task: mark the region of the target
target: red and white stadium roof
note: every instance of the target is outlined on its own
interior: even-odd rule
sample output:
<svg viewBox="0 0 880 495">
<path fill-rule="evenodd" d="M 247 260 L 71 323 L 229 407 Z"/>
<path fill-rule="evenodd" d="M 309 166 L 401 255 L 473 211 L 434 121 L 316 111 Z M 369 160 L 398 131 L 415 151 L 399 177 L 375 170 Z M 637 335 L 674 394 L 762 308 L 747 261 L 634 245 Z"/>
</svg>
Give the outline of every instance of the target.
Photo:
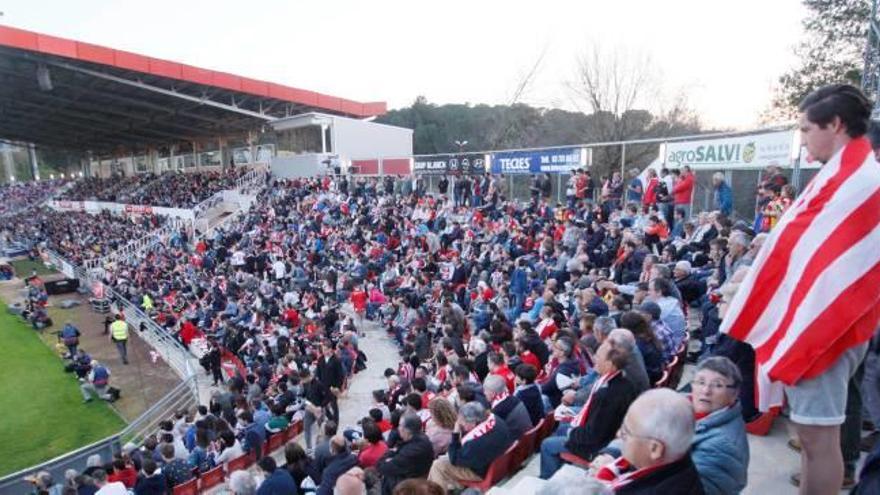
<svg viewBox="0 0 880 495">
<path fill-rule="evenodd" d="M 124 148 L 141 148 L 246 133 L 272 120 L 308 112 L 320 112 L 359 118 L 376 116 L 386 113 L 385 102 L 364 103 L 324 94 L 77 41 L 0 25 L 0 138 L 54 147 L 105 153 Z"/>
</svg>

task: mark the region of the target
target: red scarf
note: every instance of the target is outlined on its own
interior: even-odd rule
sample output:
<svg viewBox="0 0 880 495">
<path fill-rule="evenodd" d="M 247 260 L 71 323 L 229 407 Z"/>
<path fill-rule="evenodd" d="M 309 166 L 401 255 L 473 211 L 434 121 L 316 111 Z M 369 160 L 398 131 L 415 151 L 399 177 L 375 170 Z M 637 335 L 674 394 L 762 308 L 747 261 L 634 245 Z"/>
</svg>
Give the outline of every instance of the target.
<svg viewBox="0 0 880 495">
<path fill-rule="evenodd" d="M 643 478 L 663 468 L 667 464 L 661 464 L 640 469 L 636 469 L 624 457 L 619 457 L 612 462 L 604 466 L 597 471 L 595 475 L 596 479 L 605 483 L 611 487 L 615 492 L 619 489 L 631 483 L 636 480 Z"/>
<path fill-rule="evenodd" d="M 621 373 L 619 370 L 612 373 L 607 373 L 599 378 L 594 384 L 587 400 L 583 407 L 579 412 L 577 416 L 572 420 L 571 427 L 574 428 L 586 425 L 593 399 L 598 390 L 606 386 L 610 381 Z"/>
<path fill-rule="evenodd" d="M 495 425 L 495 417 L 491 412 L 486 420 L 476 426 L 461 438 L 461 445 L 463 446 L 467 443 L 484 435 L 493 429 Z"/>
<path fill-rule="evenodd" d="M 509 397 L 509 392 L 505 391 L 495 397 L 492 401 L 491 404 L 492 409 L 494 409 L 499 403 L 503 401 Z"/>
</svg>

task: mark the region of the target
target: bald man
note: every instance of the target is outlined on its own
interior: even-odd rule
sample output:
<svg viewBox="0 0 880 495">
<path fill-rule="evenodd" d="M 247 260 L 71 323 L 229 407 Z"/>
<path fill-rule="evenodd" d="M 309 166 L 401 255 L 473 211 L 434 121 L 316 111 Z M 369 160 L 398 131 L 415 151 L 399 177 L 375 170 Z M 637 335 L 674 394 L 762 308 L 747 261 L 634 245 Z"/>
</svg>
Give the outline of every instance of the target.
<svg viewBox="0 0 880 495">
<path fill-rule="evenodd" d="M 684 495 L 703 495 L 704 491 L 697 471 L 691 459 L 689 451 L 694 435 L 694 412 L 691 404 L 686 397 L 669 389 L 652 389 L 639 396 L 629 407 L 618 434 L 623 444 L 622 456 L 597 471 L 596 477 L 610 484 L 616 495 L 627 495 L 657 493 L 674 493 Z"/>
</svg>

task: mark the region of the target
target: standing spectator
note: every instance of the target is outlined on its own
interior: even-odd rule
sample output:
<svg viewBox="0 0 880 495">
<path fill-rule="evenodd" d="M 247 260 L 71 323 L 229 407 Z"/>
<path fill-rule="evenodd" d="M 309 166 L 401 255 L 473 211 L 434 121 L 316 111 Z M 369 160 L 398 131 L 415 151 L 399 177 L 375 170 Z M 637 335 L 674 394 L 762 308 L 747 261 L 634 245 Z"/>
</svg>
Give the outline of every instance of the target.
<svg viewBox="0 0 880 495">
<path fill-rule="evenodd" d="M 647 170 L 646 181 L 642 203 L 646 206 L 652 206 L 656 204 L 657 200 L 657 189 L 659 182 L 655 168 L 650 168 Z"/>
<path fill-rule="evenodd" d="M 329 389 L 328 401 L 326 402 L 327 418 L 338 423 L 339 418 L 338 397 L 343 387 L 345 376 L 345 372 L 332 344 L 330 341 L 324 341 L 321 346 L 322 356 L 319 360 L 316 371 L 316 379 Z"/>
<path fill-rule="evenodd" d="M 722 172 L 716 172 L 713 176 L 713 208 L 719 211 L 726 216 L 730 216 L 733 209 L 733 195 L 732 190 L 725 180 L 724 173 Z"/>
<path fill-rule="evenodd" d="M 630 180 L 627 185 L 626 194 L 626 202 L 640 204 L 642 200 L 645 189 L 639 176 L 639 171 L 636 167 L 629 170 Z"/>
<path fill-rule="evenodd" d="M 673 221 L 673 197 L 672 192 L 674 188 L 674 178 L 667 168 L 662 168 L 660 174 L 660 178 L 655 189 L 656 201 L 660 211 L 668 223 Z"/>
<path fill-rule="evenodd" d="M 676 183 L 672 191 L 674 199 L 675 208 L 684 211 L 684 221 L 690 220 L 691 210 L 692 198 L 694 187 L 694 175 L 689 166 L 682 167 L 680 178 Z M 673 220 L 670 220 L 670 227 L 673 226 Z"/>
<path fill-rule="evenodd" d="M 115 344 L 124 365 L 129 364 L 127 357 L 127 342 L 129 335 L 129 325 L 124 319 L 122 313 L 116 315 L 116 319 L 110 326 L 111 339 Z"/>
</svg>

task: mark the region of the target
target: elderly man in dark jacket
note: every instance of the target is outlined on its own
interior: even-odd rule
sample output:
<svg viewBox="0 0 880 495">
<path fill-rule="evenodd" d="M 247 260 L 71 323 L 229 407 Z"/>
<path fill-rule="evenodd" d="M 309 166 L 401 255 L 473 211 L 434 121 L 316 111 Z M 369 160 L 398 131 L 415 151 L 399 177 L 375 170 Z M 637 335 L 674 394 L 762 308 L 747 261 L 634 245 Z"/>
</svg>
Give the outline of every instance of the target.
<svg viewBox="0 0 880 495">
<path fill-rule="evenodd" d="M 492 462 L 503 454 L 515 440 L 502 419 L 488 411 L 477 402 L 470 402 L 463 405 L 460 409 L 447 454 L 438 458 L 432 465 L 428 478 L 448 490 L 456 490 L 463 489 L 458 480 L 479 481 L 485 476 Z"/>
<path fill-rule="evenodd" d="M 334 488 L 339 477 L 349 470 L 357 465 L 357 457 L 348 450 L 346 440 L 342 435 L 336 435 L 331 438 L 330 445 L 331 456 L 328 460 L 327 465 L 322 472 L 320 483 L 317 490 L 317 495 L 330 495 L 334 492 Z"/>
<path fill-rule="evenodd" d="M 487 398 L 490 402 L 492 406 L 492 413 L 504 420 L 513 438 L 517 439 L 533 427 L 532 421 L 528 411 L 523 403 L 514 395 L 509 394 L 505 379 L 497 375 L 490 375 L 485 379 L 483 387 Z"/>
<path fill-rule="evenodd" d="M 382 484 L 382 491 L 383 495 L 391 494 L 394 488 L 398 483 L 411 478 L 425 478 L 430 470 L 434 455 L 432 444 L 428 438 L 422 431 L 421 419 L 416 414 L 408 414 L 401 418 L 398 430 L 402 441 L 396 449 L 391 449 L 377 462 L 376 467 L 383 477 Z"/>
</svg>

